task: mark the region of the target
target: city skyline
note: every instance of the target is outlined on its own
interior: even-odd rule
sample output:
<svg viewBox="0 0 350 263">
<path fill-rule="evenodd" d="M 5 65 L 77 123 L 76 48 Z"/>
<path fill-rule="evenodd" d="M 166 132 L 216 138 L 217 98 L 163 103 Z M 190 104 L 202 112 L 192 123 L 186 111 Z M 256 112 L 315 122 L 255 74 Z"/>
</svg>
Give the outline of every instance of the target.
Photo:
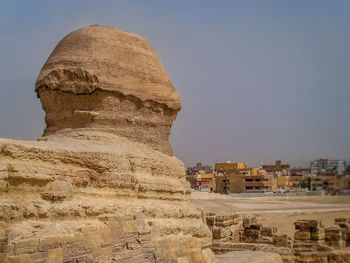
<svg viewBox="0 0 350 263">
<path fill-rule="evenodd" d="M 0 104 L 0 137 L 30 140 L 40 137 L 45 126 L 44 113 L 34 91 L 34 84 L 42 65 L 60 39 L 73 30 L 93 24 L 108 25 L 146 37 L 161 59 L 175 87 L 181 95 L 183 108 L 173 126 L 170 139 L 175 153 L 187 166 L 200 162 L 212 164 L 219 161 L 244 161 L 254 166 L 264 163 L 270 163 L 277 159 L 290 163 L 294 167 L 304 167 L 312 161 L 321 158 L 350 160 L 350 142 L 348 133 L 350 129 L 350 76 L 348 72 L 350 64 L 350 37 L 347 32 L 350 27 L 349 2 L 309 1 L 282 2 L 278 1 L 242 1 L 213 3 L 209 1 L 179 1 L 175 3 L 144 2 L 136 1 L 132 3 L 105 1 L 103 5 L 89 1 L 49 3 L 42 1 L 31 3 L 23 1 L 4 1 L 0 13 L 0 30 L 2 34 L 0 69 L 0 77 L 2 81 Z"/>
<path fill-rule="evenodd" d="M 274 164 L 274 163 L 279 160 L 277 159 L 269 162 L 261 162 L 257 165 L 253 165 L 243 160 L 236 161 L 234 160 L 230 160 L 220 161 L 220 160 L 213 162 L 208 163 L 204 163 L 199 161 L 193 164 L 187 165 L 187 167 L 194 167 L 198 164 L 204 165 L 204 166 L 208 165 L 212 167 L 213 167 L 218 163 L 223 163 L 227 162 L 236 163 L 246 163 L 249 168 L 255 167 L 259 167 L 263 165 Z M 310 169 L 310 168 L 312 165 L 312 163 L 320 160 L 341 161 L 345 161 L 346 166 L 344 167 L 350 166 L 350 162 L 345 160 L 335 160 L 331 158 L 325 158 L 324 157 L 314 160 L 312 160 L 305 165 L 306 166 L 299 165 L 295 166 L 291 165 L 292 170 L 294 167 L 295 169 L 302 168 Z M 282 163 L 289 164 L 288 160 L 280 160 Z"/>
</svg>

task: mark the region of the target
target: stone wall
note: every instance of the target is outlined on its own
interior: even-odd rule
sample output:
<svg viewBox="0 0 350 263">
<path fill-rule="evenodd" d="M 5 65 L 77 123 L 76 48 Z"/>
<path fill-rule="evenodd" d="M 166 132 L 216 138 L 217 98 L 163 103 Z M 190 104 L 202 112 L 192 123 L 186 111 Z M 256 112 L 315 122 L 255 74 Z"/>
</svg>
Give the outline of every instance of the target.
<svg viewBox="0 0 350 263">
<path fill-rule="evenodd" d="M 335 225 L 326 227 L 318 220 L 300 220 L 294 223 L 296 231 L 294 237 L 294 253 L 296 262 L 307 262 L 311 260 L 314 262 L 343 262 L 342 260 L 350 255 L 350 250 L 344 251 L 349 245 L 349 235 L 350 231 L 349 224 L 350 219 L 343 218 L 335 219 Z M 338 250 L 344 250 L 341 254 Z M 314 261 L 317 257 L 318 261 Z"/>
</svg>

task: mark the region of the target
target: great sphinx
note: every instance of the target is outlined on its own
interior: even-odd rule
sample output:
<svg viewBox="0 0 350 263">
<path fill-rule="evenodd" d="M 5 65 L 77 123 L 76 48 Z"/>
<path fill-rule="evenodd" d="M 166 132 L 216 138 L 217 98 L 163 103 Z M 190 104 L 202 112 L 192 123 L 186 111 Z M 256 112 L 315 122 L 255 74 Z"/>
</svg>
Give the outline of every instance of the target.
<svg viewBox="0 0 350 263">
<path fill-rule="evenodd" d="M 159 58 L 145 38 L 113 28 L 94 25 L 74 31 L 60 41 L 44 64 L 36 82 L 35 90 L 45 112 L 46 129 L 38 141 L 23 141 L 0 138 L 0 262 L 129 262 L 217 262 L 211 250 L 211 233 L 205 223 L 203 214 L 190 203 L 191 189 L 185 178 L 185 168 L 182 162 L 173 155 L 171 145 L 168 140 L 173 122 L 181 108 L 180 98 Z"/>
</svg>

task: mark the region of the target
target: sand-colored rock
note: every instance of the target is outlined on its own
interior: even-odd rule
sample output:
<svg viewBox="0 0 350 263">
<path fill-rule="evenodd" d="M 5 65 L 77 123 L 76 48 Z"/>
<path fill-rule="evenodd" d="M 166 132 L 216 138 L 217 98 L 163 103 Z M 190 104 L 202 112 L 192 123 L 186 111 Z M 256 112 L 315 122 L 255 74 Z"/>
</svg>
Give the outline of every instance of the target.
<svg viewBox="0 0 350 263">
<path fill-rule="evenodd" d="M 329 263 L 345 263 L 350 262 L 350 249 L 346 249 L 348 250 L 338 250 L 330 252 Z"/>
<path fill-rule="evenodd" d="M 43 138 L 38 141 L 30 142 L 0 138 L 0 262 L 53 262 L 202 262 L 215 262 L 216 258 L 210 248 L 212 241 L 211 233 L 204 222 L 202 212 L 190 203 L 190 187 L 185 178 L 185 168 L 182 162 L 171 155 L 171 148 L 168 139 L 172 122 L 180 108 L 180 100 L 158 58 L 145 39 L 116 29 L 93 26 L 73 32 L 61 41 L 45 64 L 38 78 L 36 89 L 45 110 L 47 127 Z"/>
<path fill-rule="evenodd" d="M 154 148 L 168 154 L 172 154 L 171 146 L 168 140 L 172 124 L 181 108 L 180 96 L 174 88 L 168 75 L 156 53 L 145 39 L 139 36 L 113 28 L 94 25 L 74 31 L 61 40 L 47 60 L 38 77 L 35 89 L 46 114 L 45 119 L 46 123 L 45 136 L 67 129 L 90 128 L 123 136 L 135 141 L 150 145 Z"/>
</svg>

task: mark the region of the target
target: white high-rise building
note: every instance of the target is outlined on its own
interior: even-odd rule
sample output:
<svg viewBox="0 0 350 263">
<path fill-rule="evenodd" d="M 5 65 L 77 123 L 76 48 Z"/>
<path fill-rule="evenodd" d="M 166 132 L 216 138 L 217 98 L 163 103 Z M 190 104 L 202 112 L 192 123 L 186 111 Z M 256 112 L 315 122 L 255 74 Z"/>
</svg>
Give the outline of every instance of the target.
<svg viewBox="0 0 350 263">
<path fill-rule="evenodd" d="M 332 170 L 336 171 L 337 174 L 343 174 L 346 168 L 346 162 L 343 160 L 329 160 L 325 158 L 323 158 L 321 159 L 315 160 L 310 163 L 310 166 L 311 174 L 315 174 L 319 172 L 322 172 Z"/>
</svg>

